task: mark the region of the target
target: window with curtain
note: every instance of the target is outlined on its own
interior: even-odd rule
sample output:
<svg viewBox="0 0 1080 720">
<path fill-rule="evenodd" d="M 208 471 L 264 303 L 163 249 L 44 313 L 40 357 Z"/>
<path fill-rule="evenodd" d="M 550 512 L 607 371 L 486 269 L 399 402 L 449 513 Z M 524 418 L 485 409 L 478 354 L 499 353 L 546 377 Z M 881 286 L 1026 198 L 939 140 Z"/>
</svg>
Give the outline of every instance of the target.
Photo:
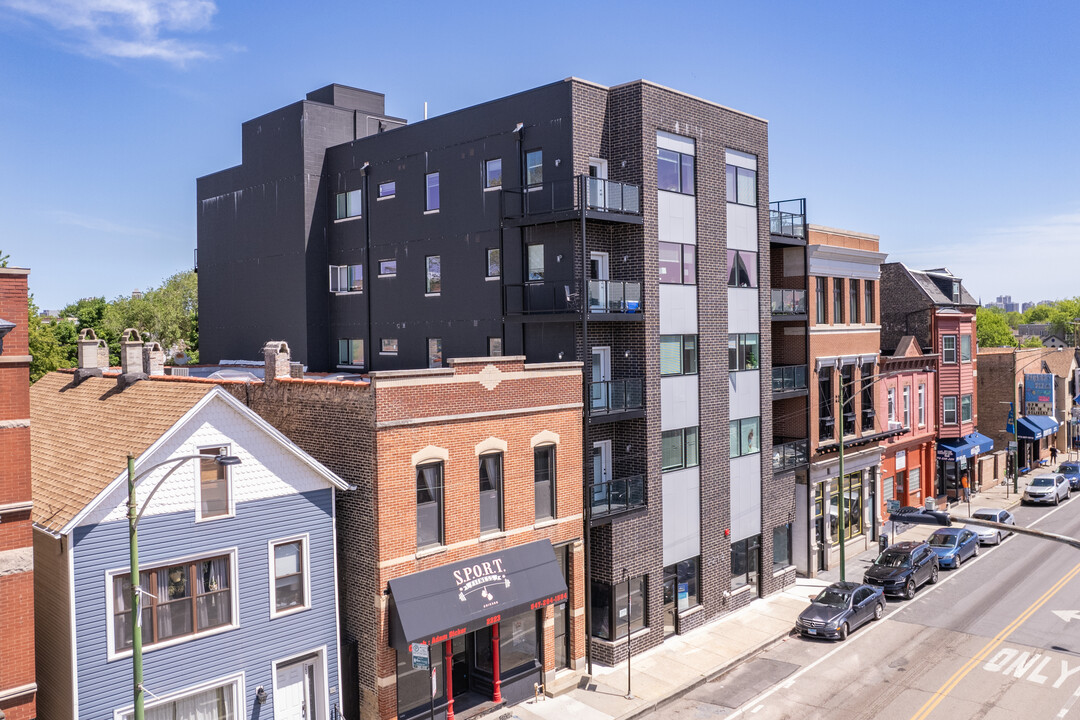
<svg viewBox="0 0 1080 720">
<path fill-rule="evenodd" d="M 200 455 L 205 456 L 200 460 L 199 484 L 200 509 L 199 518 L 204 519 L 231 515 L 230 490 L 230 481 L 228 467 L 218 464 L 215 459 L 216 456 L 228 454 L 228 447 L 200 448 Z"/>
<path fill-rule="evenodd" d="M 537 446 L 534 450 L 534 496 L 535 520 L 554 519 L 556 510 L 555 501 L 556 466 L 556 446 L 552 444 Z"/>
<path fill-rule="evenodd" d="M 500 531 L 503 526 L 502 498 L 503 486 L 502 467 L 503 453 L 482 454 L 479 459 L 479 490 L 480 532 Z"/>
<path fill-rule="evenodd" d="M 697 335 L 661 335 L 660 340 L 660 372 L 662 376 L 697 374 L 698 370 Z"/>
<path fill-rule="evenodd" d="M 237 707 L 237 695 L 236 682 L 212 688 L 172 700 L 158 701 L 148 696 L 145 711 L 145 720 L 239 720 L 241 715 Z M 133 720 L 134 712 L 123 714 L 123 720 Z"/>
<path fill-rule="evenodd" d="M 378 197 L 381 199 L 395 196 L 396 192 L 396 181 L 387 181 L 379 184 L 378 187 Z"/>
<path fill-rule="evenodd" d="M 840 391 L 843 404 L 843 435 L 853 435 L 856 431 L 854 371 L 855 365 L 844 365 L 841 369 L 841 382 Z"/>
<path fill-rule="evenodd" d="M 435 462 L 421 465 L 416 468 L 417 492 L 416 498 L 417 506 L 417 548 L 421 548 L 443 544 L 443 462 Z"/>
<path fill-rule="evenodd" d="M 274 608 L 276 613 L 303 607 L 307 606 L 305 573 L 307 572 L 303 540 L 273 543 L 274 591 Z"/>
<path fill-rule="evenodd" d="M 758 253 L 746 251 L 728 249 L 728 287 L 753 288 L 758 287 Z"/>
<path fill-rule="evenodd" d="M 696 284 L 696 249 L 694 245 L 664 242 L 659 242 L 659 282 L 671 284 Z"/>
<path fill-rule="evenodd" d="M 751 206 L 757 206 L 756 179 L 756 171 L 728 164 L 726 168 L 727 202 Z"/>
</svg>

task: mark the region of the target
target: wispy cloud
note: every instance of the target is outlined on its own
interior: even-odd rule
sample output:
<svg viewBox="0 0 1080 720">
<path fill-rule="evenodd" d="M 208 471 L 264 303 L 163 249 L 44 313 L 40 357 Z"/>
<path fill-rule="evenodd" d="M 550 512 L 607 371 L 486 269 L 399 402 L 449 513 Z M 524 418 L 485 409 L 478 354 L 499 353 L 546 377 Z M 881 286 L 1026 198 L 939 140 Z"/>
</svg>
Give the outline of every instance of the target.
<svg viewBox="0 0 1080 720">
<path fill-rule="evenodd" d="M 0 0 L 0 6 L 43 23 L 59 32 L 63 41 L 73 45 L 76 50 L 89 55 L 131 59 L 155 59 L 181 66 L 190 61 L 211 58 L 215 54 L 210 47 L 183 36 L 208 30 L 217 8 L 213 0 Z"/>
</svg>

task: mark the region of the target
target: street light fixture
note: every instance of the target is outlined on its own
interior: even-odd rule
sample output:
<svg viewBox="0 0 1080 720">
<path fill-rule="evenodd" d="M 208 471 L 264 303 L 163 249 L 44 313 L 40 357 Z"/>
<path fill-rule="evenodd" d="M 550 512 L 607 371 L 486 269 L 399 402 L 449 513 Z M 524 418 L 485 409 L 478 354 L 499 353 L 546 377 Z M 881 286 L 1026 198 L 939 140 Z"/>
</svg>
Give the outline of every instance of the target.
<svg viewBox="0 0 1080 720">
<path fill-rule="evenodd" d="M 239 465 L 242 461 L 239 457 L 227 455 L 212 456 L 201 454 L 196 454 L 172 458 L 147 468 L 136 476 L 134 466 L 135 458 L 130 452 L 127 456 L 129 542 L 130 566 L 133 678 L 134 704 L 134 720 L 145 720 L 145 690 L 142 683 L 142 646 L 140 597 L 141 599 L 141 580 L 139 572 L 137 525 L 157 489 L 170 477 L 172 473 L 190 459 L 212 460 L 221 466 Z M 136 490 L 137 484 L 155 470 L 169 464 L 173 465 L 152 487 L 140 511 L 137 507 Z"/>
</svg>

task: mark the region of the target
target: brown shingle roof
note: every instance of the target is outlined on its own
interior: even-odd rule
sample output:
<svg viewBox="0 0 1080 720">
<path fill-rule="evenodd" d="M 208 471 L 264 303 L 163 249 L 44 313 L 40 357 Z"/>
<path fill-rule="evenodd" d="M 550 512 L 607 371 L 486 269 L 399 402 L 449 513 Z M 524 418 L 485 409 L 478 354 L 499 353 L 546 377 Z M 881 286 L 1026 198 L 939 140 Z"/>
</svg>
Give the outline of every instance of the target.
<svg viewBox="0 0 1080 720">
<path fill-rule="evenodd" d="M 50 530 L 58 531 L 125 470 L 128 452 L 138 457 L 205 396 L 214 390 L 214 385 L 198 383 L 162 383 L 145 380 L 118 391 L 115 379 L 89 378 L 76 387 L 72 386 L 73 374 L 53 372 L 43 377 L 31 387 L 31 451 L 34 522 Z"/>
</svg>

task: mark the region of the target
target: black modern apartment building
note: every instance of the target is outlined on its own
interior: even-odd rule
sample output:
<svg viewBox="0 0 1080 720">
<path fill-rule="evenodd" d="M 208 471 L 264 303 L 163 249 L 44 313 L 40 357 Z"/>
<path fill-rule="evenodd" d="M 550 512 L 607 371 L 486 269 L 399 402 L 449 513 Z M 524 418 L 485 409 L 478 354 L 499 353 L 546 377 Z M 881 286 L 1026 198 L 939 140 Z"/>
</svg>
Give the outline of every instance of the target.
<svg viewBox="0 0 1080 720">
<path fill-rule="evenodd" d="M 773 476 L 773 342 L 785 334 L 771 323 L 770 254 L 778 245 L 799 247 L 770 233 L 767 121 L 642 80 L 610 87 L 572 78 L 412 124 L 385 116 L 382 95 L 335 85 L 243 125 L 243 164 L 198 180 L 198 260 L 202 357 L 206 362 L 255 357 L 268 338 L 283 338 L 310 371 L 353 372 L 439 366 L 452 357 L 523 355 L 530 364 L 575 360 L 585 362 L 583 457 L 586 477 L 563 480 L 586 483 L 592 659 L 610 664 L 626 657 L 629 635 L 636 653 L 794 582 L 790 527 L 795 514 L 795 472 Z"/>
</svg>

